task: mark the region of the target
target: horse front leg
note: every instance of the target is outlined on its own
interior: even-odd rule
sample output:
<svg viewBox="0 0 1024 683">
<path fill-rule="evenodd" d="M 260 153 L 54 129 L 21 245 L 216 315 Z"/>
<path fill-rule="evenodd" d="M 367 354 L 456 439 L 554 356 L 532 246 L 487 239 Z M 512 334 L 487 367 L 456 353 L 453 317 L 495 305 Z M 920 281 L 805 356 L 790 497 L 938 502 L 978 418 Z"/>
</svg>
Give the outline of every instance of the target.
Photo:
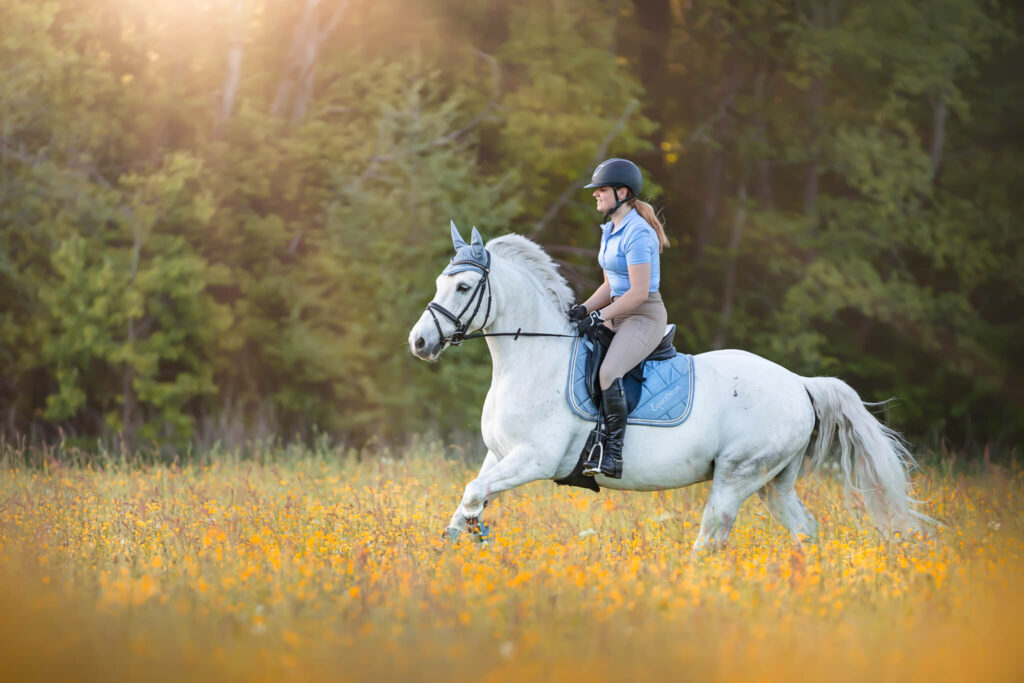
<svg viewBox="0 0 1024 683">
<path fill-rule="evenodd" d="M 467 516 L 463 509 L 462 503 L 459 504 L 443 534 L 450 540 L 455 540 L 466 528 L 467 520 Z M 481 477 L 496 464 L 500 461 L 492 451 L 488 450 L 480 470 L 477 478 Z"/>
<path fill-rule="evenodd" d="M 488 467 L 486 462 L 477 478 L 467 484 L 462 500 L 455 517 L 462 516 L 461 520 L 453 519 L 449 529 L 453 527 L 463 529 L 468 527 L 471 532 L 479 530 L 479 519 L 487 502 L 493 499 L 500 493 L 533 481 L 550 478 L 555 475 L 558 464 L 557 458 L 545 458 L 537 447 L 530 445 L 519 445 L 506 456 Z"/>
</svg>

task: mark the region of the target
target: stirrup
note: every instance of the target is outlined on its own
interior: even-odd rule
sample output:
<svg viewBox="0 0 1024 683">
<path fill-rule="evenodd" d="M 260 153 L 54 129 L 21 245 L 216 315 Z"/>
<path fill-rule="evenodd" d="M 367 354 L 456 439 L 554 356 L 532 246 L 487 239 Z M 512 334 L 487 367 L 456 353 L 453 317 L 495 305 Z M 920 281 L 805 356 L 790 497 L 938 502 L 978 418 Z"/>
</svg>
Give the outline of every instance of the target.
<svg viewBox="0 0 1024 683">
<path fill-rule="evenodd" d="M 603 460 L 604 452 L 604 444 L 601 436 L 599 435 L 589 453 L 580 473 L 585 476 L 594 476 L 601 473 L 601 464 Z M 593 455 L 595 449 L 599 449 L 600 454 L 595 461 Z"/>
<path fill-rule="evenodd" d="M 605 458 L 604 441 L 599 441 L 591 450 L 586 462 L 581 470 L 581 474 L 585 476 L 595 476 L 600 474 L 611 479 L 621 479 L 622 475 L 622 461 L 613 457 Z M 594 449 L 600 447 L 600 454 L 596 461 L 591 457 Z"/>
</svg>

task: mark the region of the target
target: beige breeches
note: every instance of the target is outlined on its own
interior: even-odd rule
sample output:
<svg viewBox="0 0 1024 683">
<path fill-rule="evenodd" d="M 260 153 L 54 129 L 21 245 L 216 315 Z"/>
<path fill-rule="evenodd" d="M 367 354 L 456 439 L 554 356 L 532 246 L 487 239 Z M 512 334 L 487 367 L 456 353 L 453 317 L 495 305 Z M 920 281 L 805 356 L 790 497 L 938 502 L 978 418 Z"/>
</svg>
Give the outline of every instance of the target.
<svg viewBox="0 0 1024 683">
<path fill-rule="evenodd" d="M 621 377 L 643 360 L 655 349 L 664 335 L 667 318 L 667 313 L 659 292 L 651 292 L 646 301 L 630 313 L 615 318 L 605 324 L 614 330 L 615 334 L 600 368 L 599 377 L 601 389 L 607 389 L 615 378 Z"/>
</svg>

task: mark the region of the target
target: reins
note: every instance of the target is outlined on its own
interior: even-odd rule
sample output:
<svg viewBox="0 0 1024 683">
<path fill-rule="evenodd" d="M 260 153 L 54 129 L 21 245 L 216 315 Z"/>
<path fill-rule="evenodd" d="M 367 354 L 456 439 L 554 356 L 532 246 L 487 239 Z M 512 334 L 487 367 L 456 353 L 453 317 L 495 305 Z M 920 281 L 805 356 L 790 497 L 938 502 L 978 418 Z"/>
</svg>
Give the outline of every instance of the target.
<svg viewBox="0 0 1024 683">
<path fill-rule="evenodd" d="M 556 333 L 524 332 L 520 328 L 514 332 L 504 332 L 486 333 L 482 332 L 488 321 L 492 303 L 491 290 L 489 286 L 490 254 L 487 253 L 487 266 L 475 260 L 452 260 L 449 267 L 453 265 L 463 265 L 480 271 L 481 277 L 472 295 L 463 308 L 458 314 L 454 314 L 442 305 L 432 301 L 425 307 L 432 317 L 442 343 L 446 342 L 454 346 L 459 346 L 465 340 L 478 338 L 510 336 L 516 340 L 521 337 L 554 337 L 575 338 L 579 335 L 572 335 Z M 476 332 L 467 334 L 469 324 L 477 315 L 482 305 L 485 290 L 487 294 L 487 305 L 483 322 Z M 445 318 L 455 326 L 455 331 L 447 338 L 441 329 L 437 314 Z M 462 317 L 475 302 L 473 313 L 462 323 Z"/>
<path fill-rule="evenodd" d="M 578 334 L 572 335 L 553 333 L 522 332 L 521 328 L 515 332 L 481 333 L 476 333 L 463 336 L 462 340 L 487 337 L 512 336 L 514 341 L 520 337 L 553 337 L 576 338 L 579 336 Z"/>
</svg>

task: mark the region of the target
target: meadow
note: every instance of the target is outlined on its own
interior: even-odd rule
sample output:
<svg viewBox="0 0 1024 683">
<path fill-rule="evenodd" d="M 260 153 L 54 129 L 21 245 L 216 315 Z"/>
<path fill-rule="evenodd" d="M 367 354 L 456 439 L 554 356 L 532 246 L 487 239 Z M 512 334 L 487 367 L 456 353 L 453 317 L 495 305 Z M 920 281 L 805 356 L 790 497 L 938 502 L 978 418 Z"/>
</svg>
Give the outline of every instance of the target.
<svg viewBox="0 0 1024 683">
<path fill-rule="evenodd" d="M 818 542 L 793 543 L 755 498 L 745 504 L 728 547 L 697 562 L 689 557 L 709 485 L 655 493 L 567 490 L 542 481 L 504 495 L 486 511 L 495 533 L 489 544 L 445 544 L 440 534 L 474 471 L 444 445 L 423 443 L 402 452 L 357 453 L 294 447 L 162 463 L 121 456 L 95 459 L 80 453 L 30 452 L 9 445 L 0 452 L 0 676 L 5 680 L 361 680 L 567 680 L 686 679 L 878 681 L 1022 680 L 1021 617 L 1024 610 L 1024 473 L 1015 465 L 971 465 L 938 460 L 913 476 L 926 511 L 947 524 L 930 535 L 886 543 L 860 518 L 833 471 L 802 475 L 797 491 L 821 526 Z"/>
</svg>

